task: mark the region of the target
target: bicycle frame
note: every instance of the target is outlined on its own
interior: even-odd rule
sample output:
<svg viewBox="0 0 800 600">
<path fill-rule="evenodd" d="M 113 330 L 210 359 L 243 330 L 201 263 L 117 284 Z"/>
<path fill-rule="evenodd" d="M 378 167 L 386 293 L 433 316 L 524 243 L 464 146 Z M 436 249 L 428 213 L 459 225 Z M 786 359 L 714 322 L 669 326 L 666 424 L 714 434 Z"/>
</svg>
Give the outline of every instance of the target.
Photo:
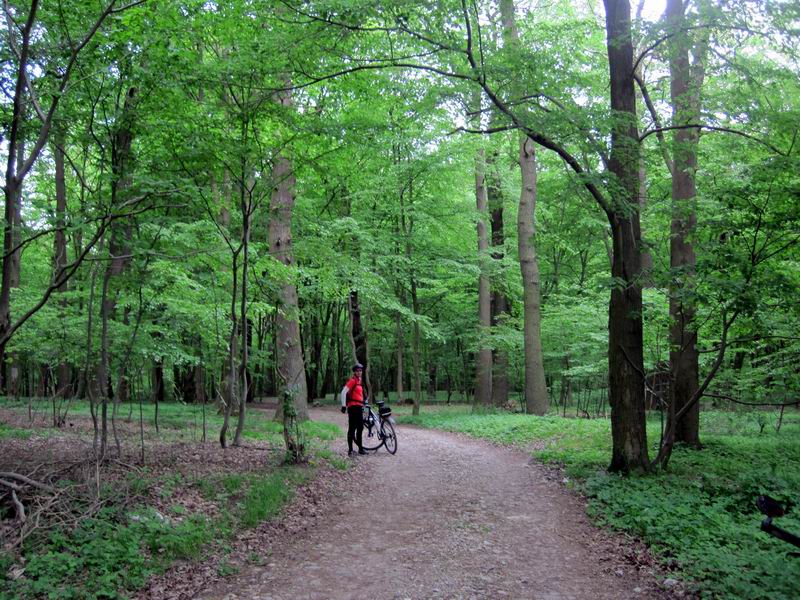
<svg viewBox="0 0 800 600">
<path fill-rule="evenodd" d="M 392 454 L 396 453 L 396 438 L 393 427 L 394 419 L 391 414 L 376 413 L 373 409 L 368 400 L 365 400 L 363 407 L 364 413 L 364 427 L 366 430 L 365 439 L 362 444 L 366 449 L 376 451 L 383 446 Z M 386 422 L 391 430 L 388 436 L 384 432 Z M 390 447 L 387 443 L 387 439 L 394 440 Z M 379 408 L 384 404 L 379 402 L 378 404 Z"/>
<path fill-rule="evenodd" d="M 761 530 L 776 538 L 800 548 L 800 537 L 784 529 L 773 524 L 771 517 L 768 517 L 761 522 Z"/>
<path fill-rule="evenodd" d="M 766 517 L 761 524 L 761 530 L 770 535 L 776 538 L 800 548 L 800 536 L 794 534 L 772 523 L 773 518 L 783 516 L 786 511 L 786 507 L 780 502 L 766 495 L 757 496 L 756 504 L 759 509 Z M 793 551 L 791 555 L 797 556 L 799 554 Z"/>
</svg>

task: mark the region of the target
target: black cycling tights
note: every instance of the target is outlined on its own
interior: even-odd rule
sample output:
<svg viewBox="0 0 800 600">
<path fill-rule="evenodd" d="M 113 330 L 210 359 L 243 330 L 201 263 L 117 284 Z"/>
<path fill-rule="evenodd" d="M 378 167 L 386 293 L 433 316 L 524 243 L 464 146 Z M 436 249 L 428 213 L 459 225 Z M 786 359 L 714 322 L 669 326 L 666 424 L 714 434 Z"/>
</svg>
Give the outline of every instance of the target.
<svg viewBox="0 0 800 600">
<path fill-rule="evenodd" d="M 357 446 L 360 450 L 362 446 L 363 414 L 363 410 L 362 406 L 350 406 L 347 408 L 349 428 L 348 426 L 347 440 L 349 451 L 353 452 L 353 441 L 355 440 Z"/>
</svg>

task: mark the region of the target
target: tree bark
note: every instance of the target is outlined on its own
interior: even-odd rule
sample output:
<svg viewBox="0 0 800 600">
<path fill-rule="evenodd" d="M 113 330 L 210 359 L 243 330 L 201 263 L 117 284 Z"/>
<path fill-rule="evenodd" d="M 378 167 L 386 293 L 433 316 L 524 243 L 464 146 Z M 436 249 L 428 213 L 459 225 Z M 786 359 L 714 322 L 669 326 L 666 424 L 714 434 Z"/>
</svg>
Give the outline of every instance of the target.
<svg viewBox="0 0 800 600">
<path fill-rule="evenodd" d="M 242 290 L 240 305 L 241 354 L 241 360 L 239 377 L 241 389 L 238 418 L 234 436 L 233 445 L 237 447 L 241 445 L 241 438 L 245 422 L 247 400 L 250 393 L 249 368 L 250 332 L 251 328 L 247 316 L 249 253 L 251 221 L 253 208 L 251 192 L 252 188 L 246 185 L 247 178 L 246 167 L 243 158 L 240 188 L 240 210 L 242 217 L 242 227 L 241 246 L 243 251 L 241 283 Z"/>
<path fill-rule="evenodd" d="M 492 351 L 488 341 L 491 325 L 491 299 L 487 260 L 489 244 L 486 224 L 488 219 L 488 198 L 485 179 L 485 155 L 482 149 L 477 152 L 475 164 L 475 181 L 477 213 L 478 256 L 481 272 L 478 283 L 478 309 L 479 325 L 478 332 L 479 338 L 476 365 L 475 405 L 490 405 L 492 398 Z"/>
<path fill-rule="evenodd" d="M 526 413 L 544 416 L 550 407 L 544 369 L 541 339 L 540 283 L 539 270 L 534 241 L 535 228 L 534 221 L 536 198 L 536 169 L 535 148 L 533 142 L 523 134 L 520 139 L 520 152 L 519 159 L 522 176 L 522 186 L 518 214 L 518 245 L 523 286 L 524 314 L 523 333 L 524 339 L 525 391 Z"/>
<path fill-rule="evenodd" d="M 395 378 L 396 382 L 396 386 L 397 402 L 402 403 L 404 400 L 404 387 L 403 383 L 404 379 L 404 349 L 405 343 L 401 317 L 399 313 L 396 316 L 396 342 L 397 346 L 396 351 L 396 374 Z"/>
<path fill-rule="evenodd" d="M 56 228 L 54 244 L 54 258 L 53 262 L 54 280 L 58 279 L 59 273 L 67 266 L 67 239 L 65 230 L 67 202 L 64 147 L 66 143 L 66 130 L 60 126 L 54 133 L 54 150 L 56 203 Z M 56 384 L 56 395 L 65 398 L 71 396 L 71 366 L 63 359 L 57 367 Z M 68 291 L 68 282 L 66 281 L 57 288 L 57 294 L 63 294 Z M 62 320 L 67 306 L 66 300 L 62 299 L 59 303 Z"/>
<path fill-rule="evenodd" d="M 365 373 L 367 369 L 367 344 L 366 333 L 363 326 L 361 315 L 361 308 L 358 291 L 354 290 L 350 292 L 349 301 L 349 311 L 351 323 L 351 337 L 353 352 L 353 357 L 355 361 L 363 365 Z"/>
<path fill-rule="evenodd" d="M 695 321 L 695 270 L 696 260 L 692 240 L 696 226 L 696 189 L 695 178 L 699 140 L 699 132 L 693 128 L 675 130 L 673 135 L 672 170 L 672 213 L 670 247 L 670 263 L 672 274 L 670 285 L 670 384 L 668 418 L 668 429 L 677 415 L 694 395 L 699 385 L 699 356 L 697 348 L 697 327 Z M 697 122 L 699 116 L 699 91 L 702 84 L 702 71 L 698 74 L 700 81 L 693 79 L 689 56 L 689 38 L 686 29 L 683 0 L 667 0 L 666 16 L 672 35 L 670 42 L 670 91 L 673 113 L 673 126 Z M 682 419 L 674 424 L 675 440 L 700 448 L 699 427 L 699 402 L 695 402 Z"/>
<path fill-rule="evenodd" d="M 16 193 L 11 206 L 10 248 L 18 248 L 5 257 L 9 262 L 8 279 L 8 289 L 20 288 L 21 251 L 18 247 L 21 240 L 21 214 L 22 186 L 16 187 Z M 16 398 L 19 396 L 21 367 L 17 353 L 12 351 L 9 362 L 8 394 Z M 25 146 L 24 139 L 21 135 L 17 148 L 17 164 L 22 164 L 24 160 L 24 152 Z"/>
<path fill-rule="evenodd" d="M 523 325 L 525 381 L 524 394 L 527 414 L 545 415 L 549 406 L 547 387 L 544 370 L 541 342 L 540 285 L 539 269 L 534 241 L 535 229 L 535 212 L 537 196 L 537 172 L 534 140 L 521 133 L 519 144 L 519 162 L 522 180 L 517 222 L 518 238 L 518 249 L 523 289 Z M 503 26 L 503 37 L 506 44 L 513 49 L 517 49 L 519 44 L 513 0 L 500 0 L 499 4 Z"/>
<path fill-rule="evenodd" d="M 607 47 L 610 79 L 610 101 L 613 123 L 609 169 L 613 177 L 611 203 L 607 211 L 612 237 L 612 270 L 613 284 L 609 309 L 609 377 L 612 435 L 612 457 L 609 470 L 615 472 L 643 471 L 649 469 L 644 398 L 643 340 L 640 239 L 638 204 L 638 171 L 640 154 L 636 118 L 630 14 L 630 6 L 628 0 L 604 0 L 606 8 Z"/>
<path fill-rule="evenodd" d="M 298 419 L 308 420 L 308 396 L 304 360 L 301 345 L 299 325 L 299 310 L 296 284 L 289 282 L 282 285 L 279 294 L 279 307 L 276 317 L 276 332 L 277 350 L 276 365 L 283 388 L 290 390 Z M 273 190 L 270 209 L 269 234 L 270 253 L 277 260 L 292 268 L 295 264 L 292 246 L 291 221 L 295 198 L 294 190 L 295 182 L 292 160 L 280 152 L 276 157 L 273 172 Z M 284 92 L 281 97 L 281 103 L 285 106 L 291 106 L 292 102 L 290 92 Z M 279 402 L 275 420 L 283 421 L 283 404 Z M 279 397 L 283 390 L 279 390 Z"/>
<path fill-rule="evenodd" d="M 504 200 L 499 173 L 497 171 L 497 155 L 493 153 L 487 163 L 487 188 L 488 204 L 491 217 L 491 244 L 493 249 L 492 257 L 499 265 L 504 257 Z M 492 353 L 493 357 L 492 372 L 491 403 L 495 406 L 505 406 L 508 402 L 508 356 L 505 349 L 495 348 Z M 491 324 L 493 328 L 501 324 L 504 318 L 509 312 L 509 306 L 508 299 L 503 290 L 503 285 L 495 279 L 491 296 Z M 497 279 L 503 279 L 503 270 L 497 266 Z"/>
</svg>

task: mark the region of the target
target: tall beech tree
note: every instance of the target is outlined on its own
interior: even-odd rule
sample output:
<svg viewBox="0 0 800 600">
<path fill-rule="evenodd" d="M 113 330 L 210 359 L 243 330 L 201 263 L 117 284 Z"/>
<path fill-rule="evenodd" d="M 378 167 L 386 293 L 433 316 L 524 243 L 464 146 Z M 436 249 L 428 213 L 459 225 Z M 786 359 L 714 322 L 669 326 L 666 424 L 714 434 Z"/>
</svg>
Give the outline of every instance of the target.
<svg viewBox="0 0 800 600">
<path fill-rule="evenodd" d="M 637 132 L 630 5 L 628 0 L 604 0 L 606 15 L 607 47 L 610 79 L 611 135 L 611 150 L 607 166 L 612 176 L 610 201 L 605 207 L 612 233 L 612 276 L 614 280 L 609 309 L 609 399 L 611 407 L 612 445 L 611 471 L 625 472 L 649 469 L 645 420 L 642 304 L 641 277 L 641 239 L 638 208 L 639 138 Z"/>
<path fill-rule="evenodd" d="M 544 415 L 549 408 L 548 393 L 543 361 L 541 334 L 540 285 L 539 269 L 535 243 L 535 218 L 537 195 L 535 143 L 522 132 L 519 142 L 519 163 L 521 175 L 521 185 L 517 221 L 518 250 L 523 290 L 523 307 L 524 368 L 525 372 L 524 392 L 526 411 L 530 414 Z M 519 40 L 513 0 L 500 0 L 500 6 L 504 44 L 512 51 L 518 50 Z"/>
<path fill-rule="evenodd" d="M 291 395 L 298 418 L 302 420 L 308 419 L 308 401 L 307 382 L 299 325 L 299 309 L 296 283 L 292 281 L 284 281 L 280 290 L 276 318 L 276 368 L 281 380 L 281 391 L 288 391 Z M 272 172 L 273 190 L 270 208 L 269 231 L 269 245 L 271 256 L 290 268 L 295 265 L 291 225 L 293 208 L 295 201 L 295 177 L 291 158 L 288 154 L 290 148 L 283 148 L 277 152 L 274 159 Z M 280 92 L 278 100 L 282 107 L 292 108 L 292 94 L 288 89 Z M 283 420 L 283 408 L 279 402 L 276 420 Z"/>
<path fill-rule="evenodd" d="M 696 227 L 696 188 L 695 179 L 698 157 L 699 131 L 695 128 L 680 128 L 673 131 L 671 174 L 672 214 L 670 244 L 670 266 L 672 272 L 670 290 L 670 390 L 668 408 L 668 430 L 674 430 L 675 441 L 699 447 L 699 404 L 695 403 L 678 423 L 674 416 L 683 409 L 691 399 L 699 386 L 699 355 L 697 345 L 697 333 L 695 297 L 696 261 L 693 243 Z M 695 63 L 690 63 L 691 37 L 686 25 L 684 0 L 668 0 L 665 15 L 671 35 L 669 54 L 670 86 L 673 126 L 678 127 L 700 122 L 700 92 L 703 83 L 705 54 L 708 36 L 704 31 L 695 52 Z"/>
</svg>

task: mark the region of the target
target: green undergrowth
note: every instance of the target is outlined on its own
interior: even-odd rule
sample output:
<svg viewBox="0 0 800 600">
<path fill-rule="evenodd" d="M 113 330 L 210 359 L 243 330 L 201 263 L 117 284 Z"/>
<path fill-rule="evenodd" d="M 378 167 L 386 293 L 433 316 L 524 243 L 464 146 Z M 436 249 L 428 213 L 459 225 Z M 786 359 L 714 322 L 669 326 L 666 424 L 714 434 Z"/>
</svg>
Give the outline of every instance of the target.
<svg viewBox="0 0 800 600">
<path fill-rule="evenodd" d="M 783 417 L 780 432 L 776 432 L 776 413 L 707 411 L 702 414 L 701 435 L 705 448 L 701 451 L 676 447 L 668 471 L 644 476 L 622 477 L 605 472 L 610 458 L 610 423 L 604 419 L 566 419 L 555 416 L 538 417 L 497 412 L 474 414 L 463 408 L 427 412 L 417 417 L 401 416 L 402 423 L 465 433 L 475 437 L 525 448 L 544 463 L 560 466 L 588 500 L 587 512 L 600 524 L 638 536 L 650 546 L 666 568 L 675 570 L 678 576 L 695 584 L 704 598 L 792 600 L 800 597 L 800 559 L 785 555 L 794 548 L 759 531 L 762 518 L 755 505 L 755 497 L 763 492 L 783 501 L 800 501 L 800 414 L 794 410 Z M 795 533 L 800 532 L 800 518 L 797 507 L 775 523 Z M 648 423 L 649 440 L 658 441 L 661 422 L 655 414 Z"/>
<path fill-rule="evenodd" d="M 34 433 L 30 430 L 13 427 L 0 422 L 0 440 L 5 439 L 13 438 L 26 439 L 30 438 Z"/>
<path fill-rule="evenodd" d="M 298 487 L 314 477 L 318 467 L 326 463 L 337 469 L 346 469 L 348 463 L 327 449 L 327 442 L 342 434 L 336 425 L 310 422 L 302 425 L 310 464 L 298 466 L 266 464 L 261 472 L 233 472 L 191 477 L 174 472 L 157 476 L 145 469 L 130 474 L 126 480 L 101 487 L 101 500 L 107 506 L 93 517 L 74 526 L 54 529 L 28 538 L 23 547 L 24 562 L 0 551 L 0 599 L 13 598 L 22 600 L 44 598 L 56 600 L 77 599 L 124 598 L 142 586 L 150 576 L 162 572 L 176 561 L 200 559 L 215 548 L 225 551 L 237 531 L 254 527 L 277 516 Z M 256 414 L 247 437 L 283 445 L 282 426 Z M 218 508 L 210 514 L 194 513 L 180 503 L 183 491 L 194 490 Z M 160 498 L 160 513 L 150 506 L 130 505 L 122 499 L 151 496 L 155 490 Z M 224 557 L 216 569 L 222 574 L 232 572 Z M 18 434 L 6 426 L 0 426 L 0 436 Z M 24 566 L 24 574 L 17 578 L 20 566 Z"/>
<path fill-rule="evenodd" d="M 141 404 L 134 402 L 123 403 L 118 408 L 118 423 L 138 430 L 141 417 L 147 439 L 160 439 L 164 441 L 201 441 L 205 427 L 207 441 L 216 439 L 223 423 L 223 416 L 219 414 L 215 405 L 187 404 L 176 402 L 163 402 L 157 407 L 150 401 Z M 273 420 L 274 411 L 248 406 L 245 424 L 242 436 L 244 440 L 265 441 L 277 445 L 283 445 L 283 424 Z M 47 398 L 19 401 L 0 396 L 0 407 L 27 414 L 31 409 L 38 422 L 49 427 L 41 432 L 50 432 L 52 402 Z M 300 426 L 305 435 L 327 441 L 335 439 L 339 434 L 339 428 L 335 424 L 307 421 Z M 67 422 L 76 417 L 87 418 L 91 415 L 88 401 L 74 400 L 70 405 Z M 228 437 L 232 440 L 236 425 L 236 414 L 230 420 Z M 7 435 L 24 436 L 24 431 L 29 435 L 30 430 L 18 429 Z M 4 426 L 0 423 L 0 440 L 4 435 Z M 159 431 L 154 428 L 157 422 Z"/>
<path fill-rule="evenodd" d="M 206 499 L 215 500 L 220 509 L 218 516 L 188 514 L 182 505 L 177 504 L 164 514 L 145 506 L 123 509 L 111 505 L 73 528 L 58 528 L 47 535 L 31 538 L 24 547 L 25 565 L 24 576 L 17 579 L 5 578 L 13 562 L 9 556 L 0 555 L 0 598 L 98 599 L 103 598 L 124 598 L 144 584 L 149 576 L 162 572 L 175 561 L 201 558 L 210 549 L 228 544 L 236 530 L 253 527 L 276 516 L 291 498 L 296 487 L 308 481 L 315 474 L 312 467 L 279 467 L 268 473 L 229 474 L 189 481 L 174 477 L 152 479 L 146 484 L 163 488 L 170 485 L 195 486 Z"/>
</svg>

